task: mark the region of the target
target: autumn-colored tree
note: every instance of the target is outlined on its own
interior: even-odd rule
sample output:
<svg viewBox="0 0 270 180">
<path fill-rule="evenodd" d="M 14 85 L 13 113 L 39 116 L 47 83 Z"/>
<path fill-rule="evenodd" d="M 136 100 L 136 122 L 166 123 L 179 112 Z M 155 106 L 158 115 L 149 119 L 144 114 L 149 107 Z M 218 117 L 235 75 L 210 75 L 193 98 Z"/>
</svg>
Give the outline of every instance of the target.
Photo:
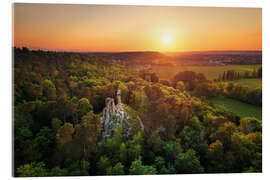
<svg viewBox="0 0 270 180">
<path fill-rule="evenodd" d="M 215 140 L 220 140 L 222 143 L 225 149 L 230 149 L 231 143 L 231 138 L 233 134 L 233 133 L 237 131 L 237 128 L 235 124 L 231 122 L 226 122 L 218 128 L 216 132 L 210 135 L 211 138 Z"/>
<path fill-rule="evenodd" d="M 262 125 L 261 121 L 255 118 L 249 117 L 245 117 L 247 118 L 242 118 L 240 121 L 240 129 L 243 133 L 247 134 L 249 133 L 258 131 L 258 132 L 262 130 Z"/>
<path fill-rule="evenodd" d="M 224 172 L 224 165 L 221 163 L 220 162 L 224 161 L 224 151 L 222 142 L 218 140 L 216 140 L 216 141 L 210 144 L 208 154 L 208 160 L 209 164 L 208 165 L 208 171 L 211 172 Z"/>
<path fill-rule="evenodd" d="M 75 130 L 72 124 L 70 123 L 64 123 L 64 124 L 58 131 L 56 135 L 56 138 L 59 150 L 63 152 L 65 155 L 67 152 L 67 155 L 70 151 L 71 150 L 73 137 L 72 137 Z"/>
<path fill-rule="evenodd" d="M 176 89 L 180 89 L 178 90 L 183 91 L 185 90 L 185 86 L 183 82 L 182 81 L 178 81 L 176 85 Z"/>
</svg>

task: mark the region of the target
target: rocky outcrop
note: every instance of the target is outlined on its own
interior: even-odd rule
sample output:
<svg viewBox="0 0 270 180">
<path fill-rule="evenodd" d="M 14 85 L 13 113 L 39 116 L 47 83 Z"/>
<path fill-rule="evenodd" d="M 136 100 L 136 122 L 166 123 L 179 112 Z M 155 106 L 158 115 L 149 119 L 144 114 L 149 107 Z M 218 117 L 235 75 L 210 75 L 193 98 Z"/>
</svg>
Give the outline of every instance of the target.
<svg viewBox="0 0 270 180">
<path fill-rule="evenodd" d="M 123 105 L 121 101 L 121 91 L 119 90 L 118 89 L 116 93 L 117 97 L 117 103 L 115 106 L 114 99 L 110 97 L 106 98 L 105 102 L 106 106 L 103 110 L 103 113 L 101 119 L 102 125 L 103 127 L 102 132 L 102 136 L 105 137 L 109 137 L 113 136 L 113 129 L 119 125 L 121 125 L 123 130 L 123 136 L 129 136 L 131 133 L 131 129 L 132 127 L 130 122 L 131 118 L 131 116 L 124 110 Z M 138 115 L 137 118 L 140 124 L 142 131 L 144 127 L 142 122 Z"/>
</svg>

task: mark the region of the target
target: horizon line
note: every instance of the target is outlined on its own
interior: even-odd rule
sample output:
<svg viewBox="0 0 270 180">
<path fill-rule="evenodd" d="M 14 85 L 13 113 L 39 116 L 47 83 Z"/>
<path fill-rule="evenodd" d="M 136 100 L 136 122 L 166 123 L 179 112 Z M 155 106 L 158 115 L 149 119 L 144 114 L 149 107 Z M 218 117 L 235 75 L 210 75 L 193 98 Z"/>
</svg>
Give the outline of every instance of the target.
<svg viewBox="0 0 270 180">
<path fill-rule="evenodd" d="M 97 50 L 99 51 L 91 50 L 81 50 L 59 49 L 55 49 L 37 48 L 33 48 L 26 46 L 12 46 L 12 48 L 24 48 L 24 47 L 32 51 L 40 51 L 57 52 L 65 52 L 82 53 L 120 53 L 131 52 L 129 53 L 136 52 L 152 52 L 169 53 L 179 53 L 196 52 L 262 52 L 262 49 L 259 50 L 257 49 L 237 50 L 202 50 L 178 51 L 167 51 L 149 50 L 129 50 L 111 51 L 103 51 Z"/>
</svg>

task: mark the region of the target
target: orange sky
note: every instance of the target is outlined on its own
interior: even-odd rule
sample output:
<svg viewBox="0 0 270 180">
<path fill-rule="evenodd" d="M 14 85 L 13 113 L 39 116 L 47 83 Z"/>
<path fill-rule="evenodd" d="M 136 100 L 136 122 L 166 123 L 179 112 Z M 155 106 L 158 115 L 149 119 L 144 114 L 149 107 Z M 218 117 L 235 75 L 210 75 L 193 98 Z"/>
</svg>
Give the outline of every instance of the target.
<svg viewBox="0 0 270 180">
<path fill-rule="evenodd" d="M 82 5 L 18 4 L 14 4 L 14 46 L 26 46 L 30 48 L 39 49 L 85 51 L 192 51 L 217 50 L 262 50 L 262 10 L 259 8 L 227 8 L 193 7 L 129 6 Z M 171 43 L 167 44 L 163 43 L 162 38 L 168 35 L 171 39 Z"/>
</svg>

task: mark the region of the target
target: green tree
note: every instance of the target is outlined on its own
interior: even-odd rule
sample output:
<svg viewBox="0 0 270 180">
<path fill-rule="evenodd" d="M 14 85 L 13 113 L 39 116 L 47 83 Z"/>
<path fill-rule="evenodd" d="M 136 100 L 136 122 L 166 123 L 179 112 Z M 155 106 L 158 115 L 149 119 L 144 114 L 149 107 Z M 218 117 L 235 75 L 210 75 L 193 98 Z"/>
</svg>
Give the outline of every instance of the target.
<svg viewBox="0 0 270 180">
<path fill-rule="evenodd" d="M 175 166 L 177 173 L 182 173 L 186 174 L 191 173 L 203 173 L 204 171 L 204 169 L 200 163 L 199 159 L 196 155 L 195 151 L 193 150 L 188 150 L 187 152 L 178 154 L 176 157 L 175 162 Z"/>
<path fill-rule="evenodd" d="M 125 174 L 124 170 L 124 166 L 119 162 L 112 168 L 112 175 L 124 175 Z"/>
<path fill-rule="evenodd" d="M 25 163 L 37 161 L 41 161 L 40 160 L 42 156 L 42 153 L 38 151 L 38 144 L 33 140 L 34 138 L 33 132 L 31 131 L 29 127 L 23 127 L 17 127 L 15 130 L 15 163 L 20 162 L 20 164 L 21 166 L 21 163 Z"/>
<path fill-rule="evenodd" d="M 157 174 L 157 172 L 156 168 L 155 168 L 151 166 L 146 166 L 142 164 L 141 157 L 139 157 L 139 158 L 132 162 L 131 166 L 129 170 L 129 174 L 134 175 L 142 175 L 153 174 Z"/>
<path fill-rule="evenodd" d="M 62 169 L 58 166 L 54 167 L 56 168 L 51 169 L 50 173 L 49 171 L 49 176 L 67 176 L 68 174 L 68 170 L 64 168 Z"/>
<path fill-rule="evenodd" d="M 84 98 L 81 98 L 78 102 L 78 108 L 80 115 L 81 116 L 85 115 L 87 113 L 93 109 L 93 108 L 88 99 Z"/>
<path fill-rule="evenodd" d="M 38 151 L 42 153 L 43 154 L 43 158 L 48 157 L 50 156 L 53 151 L 55 138 L 55 134 L 52 129 L 48 128 L 47 126 L 43 126 L 37 134 L 34 140 L 34 141 L 37 146 Z"/>
<path fill-rule="evenodd" d="M 76 125 L 75 130 L 74 140 L 79 146 L 84 157 L 87 157 L 89 152 L 91 152 L 95 150 L 97 141 L 100 133 L 101 127 L 101 123 L 99 117 L 92 112 L 94 111 L 91 111 L 86 114 L 86 115 L 82 117 L 82 122 L 81 120 L 80 124 Z"/>
<path fill-rule="evenodd" d="M 205 133 L 205 129 L 201 122 L 199 121 L 198 117 L 194 116 L 189 120 L 189 121 L 180 134 L 181 142 L 183 143 L 181 143 L 184 150 L 185 151 L 189 150 L 187 149 L 192 149 L 199 153 L 201 155 L 205 155 L 206 151 L 207 151 L 208 147 L 206 140 Z"/>
<path fill-rule="evenodd" d="M 88 172 L 90 168 L 90 163 L 87 161 L 83 159 L 82 160 L 78 160 L 66 159 L 65 166 L 67 167 L 69 175 L 72 176 L 88 176 L 89 174 Z"/>
<path fill-rule="evenodd" d="M 175 141 L 169 141 L 165 143 L 162 147 L 162 150 L 164 154 L 163 158 L 164 157 L 166 161 L 167 162 L 174 163 L 174 161 L 176 157 L 179 153 L 182 153 L 182 148 L 180 143 L 180 139 L 176 139 Z"/>
<path fill-rule="evenodd" d="M 46 167 L 45 169 L 45 164 L 42 162 L 35 163 L 34 161 L 34 163 L 26 164 L 23 165 L 18 168 L 17 167 L 17 172 L 19 177 L 38 177 L 47 176 L 48 174 Z"/>
<path fill-rule="evenodd" d="M 176 118 L 171 114 L 169 114 L 165 120 L 164 122 L 166 130 L 166 134 L 167 138 L 171 140 L 174 139 L 175 139 L 176 129 L 177 131 L 177 125 Z"/>
<path fill-rule="evenodd" d="M 54 132 L 57 132 L 60 128 L 62 124 L 62 121 L 57 118 L 53 118 L 51 122 L 52 130 L 53 128 Z"/>
<path fill-rule="evenodd" d="M 231 148 L 233 153 L 236 158 L 236 162 L 237 162 L 235 169 L 236 170 L 239 172 L 241 172 L 246 169 L 252 166 L 252 161 L 256 161 L 256 159 L 257 159 L 255 150 L 252 145 L 252 143 L 245 134 L 239 132 L 235 132 L 232 136 L 231 138 L 232 144 L 232 148 Z"/>
<path fill-rule="evenodd" d="M 56 105 L 56 112 L 59 118 L 63 120 L 65 123 L 68 118 L 70 119 L 70 117 L 74 116 L 77 110 L 75 106 L 72 102 L 72 101 L 68 99 L 63 97 L 59 97 L 57 100 Z"/>
<path fill-rule="evenodd" d="M 49 100 L 55 100 L 56 98 L 56 89 L 54 84 L 51 80 L 45 79 L 42 83 L 43 93 L 47 98 Z"/>
<path fill-rule="evenodd" d="M 224 162 L 224 151 L 222 142 L 221 142 L 218 140 L 210 144 L 208 154 L 208 171 L 211 172 L 224 172 L 224 163 L 221 162 Z"/>
<path fill-rule="evenodd" d="M 108 158 L 105 156 L 101 156 L 97 164 L 98 172 L 99 175 L 106 175 L 106 174 L 108 171 L 109 170 L 112 168 L 111 165 L 109 158 Z"/>
<path fill-rule="evenodd" d="M 159 171 L 163 168 L 165 167 L 165 161 L 163 157 L 159 156 L 158 155 L 155 159 L 154 163 L 154 167 Z"/>
</svg>

